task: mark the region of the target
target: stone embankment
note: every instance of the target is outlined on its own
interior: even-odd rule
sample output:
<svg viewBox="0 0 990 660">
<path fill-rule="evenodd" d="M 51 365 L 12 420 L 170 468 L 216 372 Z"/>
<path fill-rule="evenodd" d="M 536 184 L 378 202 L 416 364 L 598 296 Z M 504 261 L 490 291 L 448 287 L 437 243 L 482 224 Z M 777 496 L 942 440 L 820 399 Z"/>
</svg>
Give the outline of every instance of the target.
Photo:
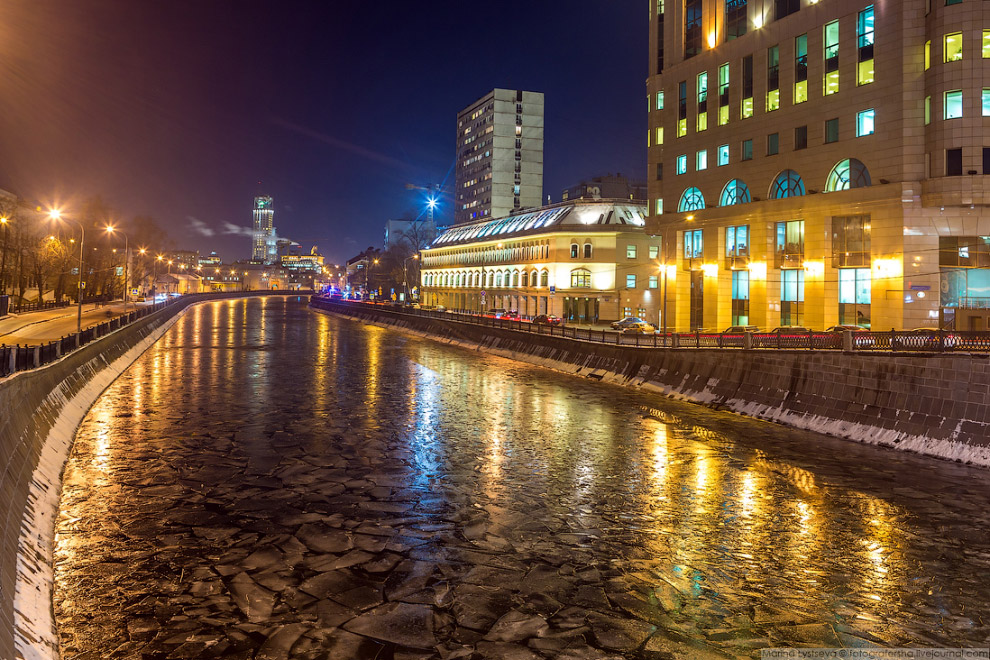
<svg viewBox="0 0 990 660">
<path fill-rule="evenodd" d="M 0 580 L 0 658 L 58 658 L 58 652 L 52 617 L 52 551 L 54 524 L 61 487 L 61 476 L 78 425 L 100 394 L 175 322 L 182 311 L 193 304 L 219 299 L 273 294 L 265 291 L 192 295 L 108 334 L 40 368 L 19 372 L 0 380 Z"/>
<path fill-rule="evenodd" d="M 476 325 L 441 318 L 416 316 L 369 305 L 313 300 L 314 308 L 367 322 L 404 329 L 428 337 L 610 383 L 650 390 L 675 398 L 833 436 L 990 467 L 990 356 L 983 354 L 892 354 L 825 350 L 659 349 L 618 346 Z"/>
</svg>

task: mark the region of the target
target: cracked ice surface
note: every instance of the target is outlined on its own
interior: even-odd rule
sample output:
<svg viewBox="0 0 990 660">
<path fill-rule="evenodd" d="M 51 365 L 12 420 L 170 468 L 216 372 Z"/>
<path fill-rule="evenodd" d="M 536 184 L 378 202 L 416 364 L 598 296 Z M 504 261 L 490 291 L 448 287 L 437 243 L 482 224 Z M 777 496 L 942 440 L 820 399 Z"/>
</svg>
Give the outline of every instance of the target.
<svg viewBox="0 0 990 660">
<path fill-rule="evenodd" d="M 56 611 L 64 658 L 319 658 L 472 659 L 749 658 L 767 646 L 986 646 L 990 633 L 990 490 L 983 470 L 880 450 L 731 416 L 310 312 L 300 303 L 282 299 L 251 299 L 205 304 L 192 309 L 101 397 L 82 425 L 66 471 L 56 539 Z"/>
</svg>

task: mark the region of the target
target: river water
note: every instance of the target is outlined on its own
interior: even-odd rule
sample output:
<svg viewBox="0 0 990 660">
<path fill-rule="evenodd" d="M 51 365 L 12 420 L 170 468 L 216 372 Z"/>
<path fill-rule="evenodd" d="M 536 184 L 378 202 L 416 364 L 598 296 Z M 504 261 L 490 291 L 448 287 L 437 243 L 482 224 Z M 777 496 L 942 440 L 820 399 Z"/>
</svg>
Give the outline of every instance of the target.
<svg viewBox="0 0 990 660">
<path fill-rule="evenodd" d="M 99 399 L 81 426 L 66 471 L 56 539 L 56 614 L 65 658 L 749 658 L 765 647 L 987 647 L 990 636 L 990 474 L 981 470 L 790 430 L 314 312 L 302 298 L 271 297 L 212 302 L 194 306 Z"/>
</svg>

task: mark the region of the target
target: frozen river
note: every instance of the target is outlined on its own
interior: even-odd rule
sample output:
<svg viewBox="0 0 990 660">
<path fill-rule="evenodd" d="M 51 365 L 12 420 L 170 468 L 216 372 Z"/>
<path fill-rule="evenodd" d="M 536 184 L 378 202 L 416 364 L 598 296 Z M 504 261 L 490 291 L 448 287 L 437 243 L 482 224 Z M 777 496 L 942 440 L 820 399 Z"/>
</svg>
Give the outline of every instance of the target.
<svg viewBox="0 0 990 660">
<path fill-rule="evenodd" d="M 781 428 L 316 313 L 300 298 L 252 298 L 195 305 L 98 400 L 80 428 L 66 472 L 56 539 L 56 612 L 65 659 L 84 658 L 625 658 L 748 658 L 771 646 L 855 647 L 988 646 L 990 636 L 990 472 Z"/>
</svg>

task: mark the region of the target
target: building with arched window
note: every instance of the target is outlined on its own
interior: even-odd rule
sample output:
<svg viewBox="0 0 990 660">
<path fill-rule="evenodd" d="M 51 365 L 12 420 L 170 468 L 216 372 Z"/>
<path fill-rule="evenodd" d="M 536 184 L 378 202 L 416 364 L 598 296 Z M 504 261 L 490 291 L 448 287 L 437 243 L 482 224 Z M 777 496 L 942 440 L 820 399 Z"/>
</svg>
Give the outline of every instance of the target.
<svg viewBox="0 0 990 660">
<path fill-rule="evenodd" d="M 627 200 L 573 200 L 504 217 L 450 227 L 421 253 L 423 280 L 422 303 L 473 313 L 484 313 L 491 309 L 516 310 L 523 318 L 544 314 L 558 315 L 573 324 L 596 324 L 636 314 L 657 324 L 662 306 L 662 246 L 660 238 L 648 235 L 644 230 L 646 210 L 643 204 Z"/>
<path fill-rule="evenodd" d="M 679 2 L 650 1 L 650 43 L 647 231 L 663 236 L 677 265 L 669 323 L 680 330 L 750 324 L 769 329 L 784 324 L 820 329 L 844 323 L 883 329 L 940 326 L 962 330 L 985 330 L 990 325 L 990 142 L 980 140 L 990 128 L 990 85 L 982 81 L 990 56 L 990 3 L 979 0 L 906 0 L 884 3 L 867 0 L 683 0 Z"/>
</svg>

